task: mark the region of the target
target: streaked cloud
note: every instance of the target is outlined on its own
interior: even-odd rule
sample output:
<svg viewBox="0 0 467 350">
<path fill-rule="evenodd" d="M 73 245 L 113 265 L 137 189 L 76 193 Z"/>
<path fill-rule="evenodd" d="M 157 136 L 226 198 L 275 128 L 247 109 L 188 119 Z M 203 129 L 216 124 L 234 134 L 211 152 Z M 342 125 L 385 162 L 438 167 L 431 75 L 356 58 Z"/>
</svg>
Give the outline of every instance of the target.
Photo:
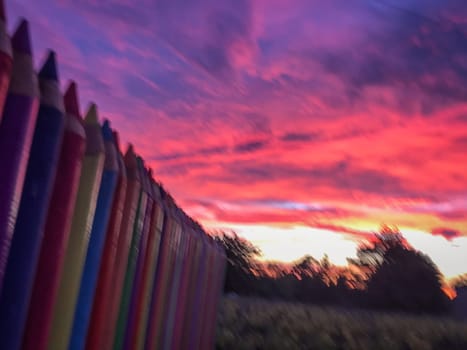
<svg viewBox="0 0 467 350">
<path fill-rule="evenodd" d="M 35 59 L 38 65 L 46 48 L 54 48 L 58 53 L 62 85 L 70 78 L 79 82 L 82 108 L 90 101 L 96 101 L 103 117 L 109 118 L 119 131 L 124 142 L 131 141 L 152 167 L 156 175 L 189 212 L 210 227 L 241 227 L 242 234 L 253 239 L 261 231 L 259 242 L 264 247 L 281 246 L 290 258 L 306 251 L 320 253 L 324 246 L 337 262 L 363 239 L 367 239 L 383 222 L 397 225 L 413 239 L 416 246 L 430 254 L 448 276 L 463 270 L 458 267 L 467 252 L 464 242 L 467 224 L 467 53 L 467 7 L 462 0 L 365 1 L 249 0 L 107 0 L 45 0 L 41 1 L 18 0 L 7 2 L 10 29 L 20 15 L 30 18 L 33 34 Z M 334 239 L 342 243 L 342 250 L 332 248 Z"/>
</svg>

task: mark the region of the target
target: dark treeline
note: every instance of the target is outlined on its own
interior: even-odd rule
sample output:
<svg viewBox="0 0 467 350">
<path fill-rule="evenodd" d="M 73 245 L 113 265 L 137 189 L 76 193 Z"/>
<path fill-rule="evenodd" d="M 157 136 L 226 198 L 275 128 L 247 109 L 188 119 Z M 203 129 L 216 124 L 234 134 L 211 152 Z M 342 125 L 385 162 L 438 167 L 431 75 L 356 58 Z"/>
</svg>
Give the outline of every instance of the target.
<svg viewBox="0 0 467 350">
<path fill-rule="evenodd" d="M 332 305 L 349 308 L 367 308 L 398 312 L 409 312 L 419 314 L 449 314 L 454 305 L 444 291 L 442 275 L 430 258 L 409 245 L 397 228 L 383 226 L 379 233 L 375 234 L 372 242 L 362 243 L 358 250 L 356 259 L 348 259 L 348 267 L 338 267 L 331 264 L 326 255 L 321 261 L 307 255 L 293 264 L 264 263 L 257 260 L 261 253 L 254 245 L 232 233 L 219 235 L 218 240 L 225 246 L 228 260 L 225 285 L 225 292 L 251 296 L 326 305 Z"/>
</svg>

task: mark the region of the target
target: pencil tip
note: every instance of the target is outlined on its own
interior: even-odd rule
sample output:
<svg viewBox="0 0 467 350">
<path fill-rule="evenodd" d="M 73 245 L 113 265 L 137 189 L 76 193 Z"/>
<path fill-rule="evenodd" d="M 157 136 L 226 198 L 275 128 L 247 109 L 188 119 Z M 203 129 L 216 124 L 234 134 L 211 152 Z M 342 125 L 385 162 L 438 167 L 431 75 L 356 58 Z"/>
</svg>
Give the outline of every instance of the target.
<svg viewBox="0 0 467 350">
<path fill-rule="evenodd" d="M 134 150 L 134 148 L 132 144 L 130 143 L 128 146 L 127 150 L 125 154 L 128 155 L 126 154 L 130 155 L 130 154 L 135 156 L 136 157 Z"/>
<path fill-rule="evenodd" d="M 136 169 L 138 168 L 138 164 L 137 157 L 134 151 L 133 145 L 131 144 L 129 144 L 128 148 L 124 156 L 124 160 L 127 167 L 130 168 Z M 139 178 L 138 171 L 136 171 L 135 175 L 138 179 Z"/>
<path fill-rule="evenodd" d="M 79 118 L 81 118 L 81 115 L 78 101 L 77 84 L 73 81 L 72 81 L 66 91 L 64 96 L 64 100 L 65 108 L 66 112 Z"/>
<path fill-rule="evenodd" d="M 120 139 L 119 135 L 117 131 L 113 130 L 112 133 L 113 131 L 113 136 L 114 142 L 116 146 L 117 150 L 121 151 L 120 144 Z"/>
<path fill-rule="evenodd" d="M 50 50 L 48 53 L 47 57 L 39 73 L 39 78 L 51 80 L 58 81 L 58 72 L 57 68 L 56 55 L 54 51 Z"/>
<path fill-rule="evenodd" d="M 12 37 L 11 44 L 12 42 L 12 47 L 15 51 L 26 54 L 30 55 L 32 54 L 30 34 L 29 31 L 29 23 L 26 19 L 22 19 Z"/>
<path fill-rule="evenodd" d="M 97 104 L 93 103 L 89 106 L 89 108 L 85 117 L 85 122 L 88 124 L 97 124 L 99 123 L 98 118 Z"/>
<path fill-rule="evenodd" d="M 0 0 L 0 20 L 3 20 L 1 21 L 6 22 L 6 14 L 4 2 L 3 0 Z"/>
<path fill-rule="evenodd" d="M 113 133 L 110 124 L 111 123 L 107 120 L 105 120 L 102 127 L 102 133 L 104 141 L 114 142 L 114 140 Z"/>
</svg>

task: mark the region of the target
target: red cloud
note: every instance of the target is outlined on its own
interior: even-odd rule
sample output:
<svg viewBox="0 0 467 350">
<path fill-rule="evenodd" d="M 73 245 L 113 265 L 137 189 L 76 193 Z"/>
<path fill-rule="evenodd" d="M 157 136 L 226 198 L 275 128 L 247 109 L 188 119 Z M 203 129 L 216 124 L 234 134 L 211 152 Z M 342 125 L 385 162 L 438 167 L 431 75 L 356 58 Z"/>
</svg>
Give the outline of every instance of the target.
<svg viewBox="0 0 467 350">
<path fill-rule="evenodd" d="M 437 235 L 443 236 L 446 240 L 451 240 L 457 237 L 459 237 L 463 235 L 458 231 L 453 229 L 445 228 L 436 228 L 431 231 L 432 234 Z"/>
</svg>

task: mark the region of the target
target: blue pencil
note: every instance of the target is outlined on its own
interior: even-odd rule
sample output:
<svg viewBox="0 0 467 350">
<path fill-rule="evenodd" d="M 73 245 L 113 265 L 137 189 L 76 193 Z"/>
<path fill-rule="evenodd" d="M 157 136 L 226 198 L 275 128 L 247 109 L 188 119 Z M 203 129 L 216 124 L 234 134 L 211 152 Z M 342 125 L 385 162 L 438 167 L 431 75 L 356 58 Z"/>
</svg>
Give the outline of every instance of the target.
<svg viewBox="0 0 467 350">
<path fill-rule="evenodd" d="M 78 300 L 74 315 L 72 334 L 69 349 L 72 350 L 84 349 L 86 344 L 86 339 L 97 282 L 103 248 L 106 236 L 107 228 L 114 195 L 118 177 L 118 161 L 112 131 L 108 121 L 105 121 L 102 130 L 105 148 L 105 164 L 98 196 L 95 214 L 90 236 L 83 274 L 81 282 Z"/>
<path fill-rule="evenodd" d="M 72 82 L 64 94 L 65 116 L 65 128 L 58 163 L 58 169 L 54 183 L 38 260 L 23 339 L 22 350 L 46 350 L 52 325 L 53 309 L 56 302 L 60 280 L 63 270 L 66 249 L 69 240 L 72 216 L 75 207 L 86 144 L 86 137 L 79 107 L 76 83 Z"/>
<path fill-rule="evenodd" d="M 41 103 L 38 115 L 18 215 L 11 246 L 9 258 L 4 279 L 4 286 L 0 299 L 0 343 L 4 348 L 13 350 L 20 348 L 33 284 L 36 267 L 44 230 L 45 223 L 53 186 L 64 129 L 64 113 L 63 98 L 60 92 L 56 67 L 55 54 L 50 52 L 46 61 L 39 74 L 39 79 L 41 94 Z"/>
</svg>

